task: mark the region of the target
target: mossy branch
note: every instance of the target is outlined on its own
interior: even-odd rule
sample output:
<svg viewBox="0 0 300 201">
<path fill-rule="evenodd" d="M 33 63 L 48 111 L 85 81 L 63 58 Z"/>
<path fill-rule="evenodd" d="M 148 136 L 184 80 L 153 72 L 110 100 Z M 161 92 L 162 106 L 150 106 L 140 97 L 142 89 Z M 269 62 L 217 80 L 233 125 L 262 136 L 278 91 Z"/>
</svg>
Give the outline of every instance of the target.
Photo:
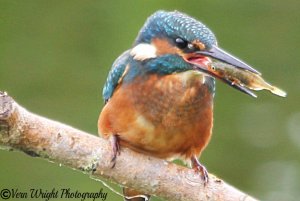
<svg viewBox="0 0 300 201">
<path fill-rule="evenodd" d="M 124 148 L 121 150 L 121 154 L 117 158 L 115 167 L 111 168 L 112 151 L 109 141 L 100 138 L 55 121 L 50 120 L 32 113 L 23 108 L 4 92 L 0 92 L 0 146 L 10 149 L 22 151 L 32 156 L 44 158 L 69 167 L 74 168 L 88 174 L 93 178 L 100 179 L 104 178 L 122 185 L 133 188 L 145 193 L 158 196 L 167 200 L 178 201 L 184 200 L 195 201 L 199 200 L 215 201 L 219 200 L 226 201 L 255 201 L 255 199 L 238 190 L 212 175 L 211 174 L 209 183 L 205 186 L 199 174 L 196 174 L 193 170 L 155 158 L 143 155 Z"/>
</svg>

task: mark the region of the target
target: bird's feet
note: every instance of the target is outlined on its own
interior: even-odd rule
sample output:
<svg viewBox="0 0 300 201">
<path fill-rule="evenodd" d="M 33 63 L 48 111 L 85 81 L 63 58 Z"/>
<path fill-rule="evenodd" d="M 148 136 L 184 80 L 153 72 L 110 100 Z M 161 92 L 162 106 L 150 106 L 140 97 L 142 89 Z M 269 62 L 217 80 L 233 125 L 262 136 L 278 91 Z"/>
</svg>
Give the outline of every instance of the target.
<svg viewBox="0 0 300 201">
<path fill-rule="evenodd" d="M 111 142 L 112 146 L 113 156 L 111 160 L 111 161 L 113 164 L 111 168 L 114 168 L 115 167 L 117 155 L 120 155 L 120 147 L 118 135 L 114 134 L 113 136 L 112 134 L 112 140 Z"/>
<path fill-rule="evenodd" d="M 198 173 L 200 172 L 202 176 L 203 182 L 204 180 L 204 185 L 206 185 L 208 183 L 209 179 L 208 173 L 205 167 L 201 164 L 196 156 L 192 156 L 191 158 L 192 168 Z"/>
</svg>

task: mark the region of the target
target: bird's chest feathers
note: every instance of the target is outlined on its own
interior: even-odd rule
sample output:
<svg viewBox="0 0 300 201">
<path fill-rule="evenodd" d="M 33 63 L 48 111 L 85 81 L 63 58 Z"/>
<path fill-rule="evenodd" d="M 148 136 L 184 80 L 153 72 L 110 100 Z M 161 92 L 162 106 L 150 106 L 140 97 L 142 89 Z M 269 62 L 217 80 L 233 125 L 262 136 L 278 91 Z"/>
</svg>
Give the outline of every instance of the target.
<svg viewBox="0 0 300 201">
<path fill-rule="evenodd" d="M 162 76 L 154 74 L 144 77 L 138 78 L 130 84 L 126 84 L 124 89 L 126 89 L 128 97 L 132 102 L 132 104 L 137 112 L 155 124 L 163 124 L 166 126 L 180 126 L 180 125 L 198 118 L 202 111 L 206 110 L 207 106 L 211 106 L 213 96 L 210 92 L 206 83 L 206 77 L 199 73 L 192 71 L 185 72 Z"/>
<path fill-rule="evenodd" d="M 208 141 L 211 133 L 212 123 L 212 103 L 213 95 L 209 85 L 209 78 L 191 71 L 166 75 L 153 74 L 137 77 L 133 81 L 120 83 L 112 98 L 106 105 L 99 121 L 100 127 L 102 133 L 119 133 L 122 144 L 138 151 L 152 154 L 158 157 L 167 158 L 171 157 L 177 154 L 187 157 L 199 154 Z"/>
</svg>

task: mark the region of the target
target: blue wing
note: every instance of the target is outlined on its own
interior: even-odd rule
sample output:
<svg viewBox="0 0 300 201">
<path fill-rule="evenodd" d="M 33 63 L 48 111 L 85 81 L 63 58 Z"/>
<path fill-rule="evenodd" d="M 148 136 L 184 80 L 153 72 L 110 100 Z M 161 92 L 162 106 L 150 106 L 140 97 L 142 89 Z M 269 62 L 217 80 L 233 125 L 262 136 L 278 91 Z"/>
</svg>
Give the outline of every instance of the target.
<svg viewBox="0 0 300 201">
<path fill-rule="evenodd" d="M 112 96 L 114 92 L 114 91 L 119 83 L 120 78 L 121 79 L 126 67 L 128 63 L 128 60 L 130 56 L 129 50 L 128 50 L 123 53 L 123 54 L 119 56 L 113 64 L 108 76 L 102 92 L 103 98 L 105 102 L 106 103 Z"/>
</svg>

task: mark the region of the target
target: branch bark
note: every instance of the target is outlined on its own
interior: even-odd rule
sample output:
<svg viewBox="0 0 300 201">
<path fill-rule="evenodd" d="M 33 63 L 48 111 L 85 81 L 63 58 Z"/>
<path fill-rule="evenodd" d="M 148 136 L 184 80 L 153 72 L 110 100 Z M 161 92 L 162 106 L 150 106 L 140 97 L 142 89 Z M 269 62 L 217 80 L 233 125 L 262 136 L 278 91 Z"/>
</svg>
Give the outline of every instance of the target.
<svg viewBox="0 0 300 201">
<path fill-rule="evenodd" d="M 178 201 L 184 200 L 191 201 L 201 200 L 210 201 L 231 201 L 240 200 L 255 201 L 255 199 L 238 190 L 212 175 L 208 184 L 205 187 L 202 180 L 193 170 L 167 162 L 162 160 L 137 153 L 123 147 L 121 153 L 117 158 L 116 165 L 112 168 L 111 160 L 112 156 L 111 147 L 109 141 L 103 139 L 76 129 L 58 122 L 56 122 L 29 112 L 18 104 L 9 96 L 5 92 L 0 92 L 0 144 L 1 148 L 19 150 L 32 156 L 44 158 L 69 167 L 74 168 L 89 174 L 91 178 L 100 179 L 106 178 L 121 185 L 137 189 L 142 192 L 161 197 L 167 200 Z"/>
</svg>

